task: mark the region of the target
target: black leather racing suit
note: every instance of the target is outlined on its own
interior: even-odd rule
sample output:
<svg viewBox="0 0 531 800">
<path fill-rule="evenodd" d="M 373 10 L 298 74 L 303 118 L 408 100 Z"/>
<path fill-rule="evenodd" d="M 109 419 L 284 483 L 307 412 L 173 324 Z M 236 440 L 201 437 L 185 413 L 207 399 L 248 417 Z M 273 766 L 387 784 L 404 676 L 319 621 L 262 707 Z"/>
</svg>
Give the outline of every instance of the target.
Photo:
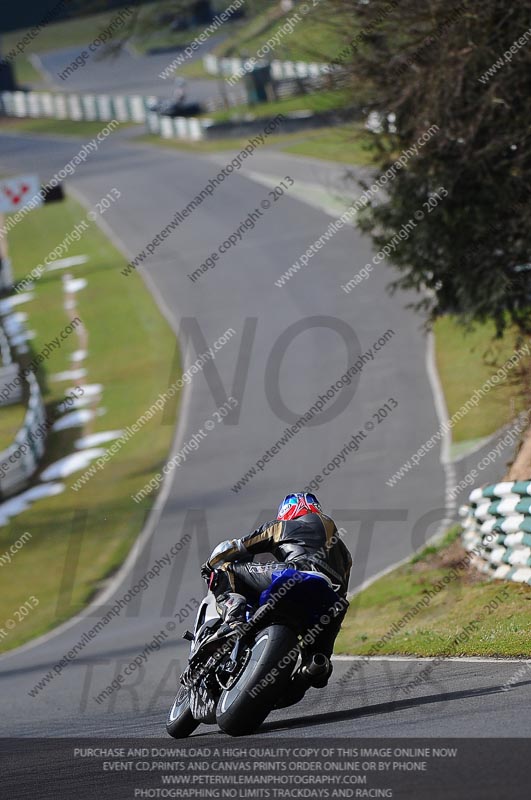
<svg viewBox="0 0 531 800">
<path fill-rule="evenodd" d="M 216 571 L 211 586 L 226 621 L 233 621 L 243 617 L 247 601 L 257 602 L 260 595 L 271 583 L 273 572 L 286 567 L 321 572 L 329 578 L 340 597 L 346 597 L 352 560 L 350 553 L 340 538 L 335 524 L 331 518 L 321 513 L 309 513 L 294 520 L 274 520 L 263 525 L 251 533 L 231 543 L 231 547 L 209 561 L 208 567 Z M 315 641 L 312 650 L 330 656 L 344 615 L 332 622 Z M 265 563 L 257 563 L 245 560 L 258 553 L 271 553 L 276 560 Z"/>
</svg>

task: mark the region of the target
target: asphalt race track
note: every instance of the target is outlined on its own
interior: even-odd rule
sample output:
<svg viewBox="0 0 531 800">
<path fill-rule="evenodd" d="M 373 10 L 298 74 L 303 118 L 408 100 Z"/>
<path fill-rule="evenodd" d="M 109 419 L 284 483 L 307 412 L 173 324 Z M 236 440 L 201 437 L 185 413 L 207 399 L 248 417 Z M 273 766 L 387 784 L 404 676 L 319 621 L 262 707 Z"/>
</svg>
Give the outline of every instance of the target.
<svg viewBox="0 0 531 800">
<path fill-rule="evenodd" d="M 178 49 L 147 56 L 138 54 L 126 47 L 116 56 L 101 58 L 99 51 L 87 58 L 83 66 L 65 74 L 65 70 L 79 57 L 80 47 L 71 47 L 47 52 L 39 56 L 38 68 L 43 69 L 47 84 L 55 90 L 73 92 L 94 92 L 154 96 L 170 99 L 174 86 L 174 76 L 162 79 L 158 76 L 173 63 L 179 53 Z M 203 101 L 218 94 L 217 80 L 195 79 L 187 82 L 188 89 L 187 93 L 189 101 Z M 211 36 L 208 44 L 210 48 L 220 43 L 225 35 Z M 200 53 L 196 53 L 185 63 L 190 63 L 202 57 L 206 49 Z"/>
<path fill-rule="evenodd" d="M 331 216 L 289 193 L 264 212 L 253 229 L 194 284 L 188 277 L 268 195 L 263 182 L 233 173 L 145 262 L 149 283 L 177 333 L 181 330 L 187 365 L 203 350 L 188 333 L 196 323 L 209 345 L 232 326 L 237 333 L 215 357 L 221 387 L 210 370 L 197 374 L 185 395 L 174 450 L 182 446 L 215 410 L 224 391 L 240 400 L 237 423 L 216 426 L 186 463 L 172 473 L 150 520 L 135 562 L 122 571 L 104 599 L 107 606 L 123 594 L 188 531 L 191 542 L 121 617 L 108 624 L 75 661 L 33 697 L 28 693 L 105 611 L 97 607 L 39 641 L 0 658 L 0 731 L 2 736 L 164 736 L 165 716 L 187 654 L 179 638 L 187 623 L 174 626 L 175 614 L 204 592 L 198 569 L 217 541 L 244 533 L 272 515 L 282 495 L 309 482 L 390 397 L 398 406 L 323 483 L 318 494 L 324 506 L 347 531 L 346 539 L 355 558 L 351 589 L 410 554 L 435 532 L 445 515 L 445 474 L 436 448 L 392 489 L 384 483 L 435 431 L 439 423 L 426 365 L 426 344 L 418 318 L 404 307 L 409 298 L 384 291 L 393 273 L 381 267 L 347 295 L 339 288 L 372 258 L 371 245 L 353 229 L 342 229 L 309 264 L 280 289 L 273 283 L 327 227 Z M 519 666 L 514 663 L 446 661 L 435 666 L 428 679 L 409 692 L 403 689 L 426 664 L 407 660 L 374 660 L 353 671 L 353 661 L 336 661 L 334 679 L 325 693 L 312 690 L 298 706 L 271 714 L 257 738 L 329 736 L 530 736 L 531 724 L 524 710 L 531 699 L 531 670 L 507 693 L 501 688 Z M 117 136 L 106 141 L 68 183 L 90 205 L 116 186 L 123 197 L 105 216 L 105 224 L 130 256 L 135 256 L 219 170 L 220 157 L 194 157 L 125 143 Z M 389 329 L 394 335 L 365 367 L 348 405 L 327 422 L 302 431 L 238 494 L 230 489 L 279 437 L 290 420 L 303 413 L 350 366 L 347 345 L 337 328 L 364 352 Z M 0 136 L 0 168 L 39 172 L 43 184 L 79 150 L 80 140 L 6 135 Z M 94 699 L 168 623 L 176 629 L 127 685 L 99 705 Z M 251 171 L 317 184 L 317 164 L 300 159 L 291 172 L 277 173 L 280 161 L 261 152 Z M 200 739 L 221 738 L 214 730 L 200 726 L 196 734 Z"/>
</svg>

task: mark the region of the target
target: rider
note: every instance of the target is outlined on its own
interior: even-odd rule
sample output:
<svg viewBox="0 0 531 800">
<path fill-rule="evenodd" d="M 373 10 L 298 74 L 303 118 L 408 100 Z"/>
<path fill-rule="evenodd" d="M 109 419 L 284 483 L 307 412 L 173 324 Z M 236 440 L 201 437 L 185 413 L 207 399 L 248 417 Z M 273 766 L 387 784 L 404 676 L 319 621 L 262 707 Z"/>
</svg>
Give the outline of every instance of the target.
<svg viewBox="0 0 531 800">
<path fill-rule="evenodd" d="M 289 568 L 320 572 L 329 578 L 337 594 L 342 598 L 346 596 L 352 560 L 349 551 L 340 538 L 335 524 L 332 519 L 323 513 L 318 499 L 312 493 L 298 492 L 287 495 L 279 506 L 277 519 L 263 525 L 242 538 L 226 541 L 217 546 L 201 570 L 217 600 L 218 608 L 224 621 L 235 628 L 244 620 L 247 602 L 257 602 L 261 593 L 271 585 L 273 572 Z M 319 686 L 325 686 L 332 672 L 332 667 L 329 661 L 346 609 L 317 636 L 311 650 L 328 658 L 327 672 Z M 253 554 L 270 552 L 276 560 L 265 563 L 252 562 Z"/>
</svg>

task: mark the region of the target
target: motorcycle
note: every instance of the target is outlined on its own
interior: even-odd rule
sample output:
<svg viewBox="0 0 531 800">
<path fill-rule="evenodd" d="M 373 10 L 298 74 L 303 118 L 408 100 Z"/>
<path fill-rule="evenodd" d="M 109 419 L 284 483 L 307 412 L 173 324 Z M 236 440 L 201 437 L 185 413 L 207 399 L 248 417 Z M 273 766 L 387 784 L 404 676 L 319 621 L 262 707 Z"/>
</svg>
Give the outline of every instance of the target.
<svg viewBox="0 0 531 800">
<path fill-rule="evenodd" d="M 217 609 L 214 595 L 209 591 L 199 607 L 193 632 L 186 631 L 183 638 L 191 642 L 188 666 L 181 676 L 179 690 L 167 718 L 166 729 L 170 736 L 181 739 L 188 736 L 201 724 L 217 724 L 227 735 L 238 736 L 254 733 L 274 708 L 282 708 L 298 702 L 310 686 L 325 686 L 329 668 L 328 658 L 310 649 L 317 635 L 338 616 L 344 613 L 345 601 L 340 598 L 328 577 L 318 572 L 309 572 L 288 568 L 273 574 L 272 584 L 261 595 L 257 606 L 247 606 L 246 619 L 233 631 L 223 622 Z"/>
</svg>

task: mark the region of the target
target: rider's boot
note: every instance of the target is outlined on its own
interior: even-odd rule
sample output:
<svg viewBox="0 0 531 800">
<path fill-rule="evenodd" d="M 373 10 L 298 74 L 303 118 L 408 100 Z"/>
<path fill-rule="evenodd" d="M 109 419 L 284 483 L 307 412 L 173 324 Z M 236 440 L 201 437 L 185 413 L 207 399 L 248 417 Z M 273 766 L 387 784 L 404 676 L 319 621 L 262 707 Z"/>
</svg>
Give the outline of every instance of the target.
<svg viewBox="0 0 531 800">
<path fill-rule="evenodd" d="M 222 616 L 223 623 L 217 634 L 222 635 L 229 632 L 237 631 L 246 619 L 246 614 L 247 600 L 243 595 L 233 592 L 228 592 L 218 598 L 217 603 L 220 612 Z"/>
</svg>

